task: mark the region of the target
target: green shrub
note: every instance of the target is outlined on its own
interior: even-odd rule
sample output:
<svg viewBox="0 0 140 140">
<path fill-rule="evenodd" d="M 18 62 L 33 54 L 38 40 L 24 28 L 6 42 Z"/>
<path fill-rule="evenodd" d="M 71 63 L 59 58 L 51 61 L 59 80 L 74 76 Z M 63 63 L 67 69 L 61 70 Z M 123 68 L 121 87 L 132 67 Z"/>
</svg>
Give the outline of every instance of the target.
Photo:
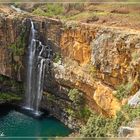
<svg viewBox="0 0 140 140">
<path fill-rule="evenodd" d="M 24 54 L 25 42 L 25 30 L 26 30 L 24 26 L 21 27 L 22 29 L 21 33 L 16 40 L 17 41 L 9 46 L 9 47 L 11 50 L 14 56 L 20 56 Z"/>
<path fill-rule="evenodd" d="M 34 14 L 40 16 L 48 16 L 46 14 L 42 9 L 38 8 L 34 10 L 33 13 Z"/>
<path fill-rule="evenodd" d="M 90 64 L 85 65 L 84 70 L 84 71 L 90 75 L 94 78 L 96 77 L 97 70 L 96 69 L 93 64 L 90 63 Z"/>
<path fill-rule="evenodd" d="M 56 97 L 55 96 L 51 94 L 47 94 L 47 100 L 51 101 L 55 101 L 56 99 Z"/>
<path fill-rule="evenodd" d="M 57 62 L 61 61 L 61 57 L 60 53 L 55 53 L 55 56 L 53 61 L 56 63 L 59 63 Z"/>
<path fill-rule="evenodd" d="M 125 115 L 128 120 L 127 121 L 129 122 L 133 120 L 134 118 L 139 117 L 140 117 L 140 107 L 139 106 L 134 108 L 129 105 L 126 105 L 122 107 L 122 109 Z"/>
<path fill-rule="evenodd" d="M 82 105 L 84 104 L 84 100 L 82 92 L 81 94 L 77 89 L 71 89 L 68 94 L 68 95 L 71 101 L 72 99 L 73 103 L 73 104 L 77 106 Z"/>
<path fill-rule="evenodd" d="M 88 70 L 89 70 L 89 74 L 93 77 L 95 77 L 96 73 L 96 69 L 93 65 L 89 65 Z"/>
<path fill-rule="evenodd" d="M 50 15 L 57 15 L 62 14 L 62 13 L 64 10 L 63 6 L 60 4 L 47 4 L 47 13 Z"/>
<path fill-rule="evenodd" d="M 120 111 L 118 113 L 117 111 L 116 117 L 114 119 L 113 118 L 109 124 L 108 124 L 110 129 L 110 133 L 114 136 L 117 136 L 118 134 L 118 130 L 121 125 L 126 125 L 127 124 L 126 121 L 127 123 L 127 118 L 126 118 L 124 113 L 122 112 L 124 111 Z"/>
<path fill-rule="evenodd" d="M 93 112 L 90 118 L 89 116 L 89 118 L 86 125 L 82 127 L 80 131 L 81 135 L 81 136 L 88 137 L 114 137 L 118 136 L 118 130 L 120 126 L 126 126 L 135 119 L 135 118 L 140 117 L 140 109 L 139 107 L 135 108 L 132 108 L 132 107 L 128 105 L 124 105 L 120 111 L 118 111 L 115 118 L 106 118 L 100 115 L 98 115 L 94 113 Z"/>
<path fill-rule="evenodd" d="M 86 126 L 82 127 L 81 131 L 81 135 L 85 137 L 105 137 L 109 135 L 107 135 L 108 133 L 108 122 L 109 120 L 105 118 L 100 115 L 99 116 L 95 114 L 91 114 L 93 115 L 89 118 L 87 123 Z"/>
<path fill-rule="evenodd" d="M 11 79 L 8 77 L 1 75 L 0 76 L 0 82 L 3 87 L 7 87 L 16 89 L 16 92 L 19 94 L 23 94 L 24 92 L 23 83 L 19 82 L 18 82 L 15 80 Z"/>
<path fill-rule="evenodd" d="M 38 8 L 33 11 L 33 15 L 34 14 L 41 16 L 46 16 L 50 17 L 58 15 L 61 15 L 64 11 L 64 6 L 63 8 L 62 4 L 55 4 L 49 3 L 45 5 L 41 8 L 43 9 Z"/>
<path fill-rule="evenodd" d="M 82 118 L 84 122 L 86 122 L 90 116 L 91 115 L 91 111 L 87 106 L 83 106 L 85 107 L 80 108 L 79 113 L 80 118 Z"/>
<path fill-rule="evenodd" d="M 10 46 L 11 49 L 14 56 L 19 56 L 23 55 L 24 51 L 24 48 L 20 48 L 17 46 L 19 46 L 17 41 L 17 44 L 15 43 L 11 45 Z"/>
<path fill-rule="evenodd" d="M 77 113 L 71 108 L 67 108 L 66 111 L 70 116 L 75 117 L 77 116 Z"/>
<path fill-rule="evenodd" d="M 119 127 L 122 126 L 126 126 L 136 118 L 140 116 L 140 109 L 139 107 L 135 108 L 132 108 L 132 107 L 128 105 L 126 105 L 122 106 L 122 109 L 118 112 L 117 113 L 116 118 L 114 118 L 110 125 L 111 126 L 112 134 L 115 136 L 117 136 Z"/>
<path fill-rule="evenodd" d="M 114 94 L 116 98 L 118 98 L 120 100 L 124 98 L 127 98 L 130 94 L 131 89 L 133 85 L 132 83 L 126 83 L 128 84 L 123 84 L 117 87 L 117 92 Z"/>
<path fill-rule="evenodd" d="M 66 112 L 71 116 L 76 118 L 80 120 L 84 123 L 86 123 L 91 113 L 91 111 L 88 107 L 87 105 L 86 107 L 85 100 L 82 93 L 81 93 L 76 89 L 71 89 L 68 94 L 69 97 L 72 102 L 73 106 L 72 107 L 67 109 Z"/>
<path fill-rule="evenodd" d="M 9 92 L 5 93 L 7 92 L 0 92 L 0 101 L 4 100 L 5 101 L 17 100 L 21 100 L 21 97 Z"/>
</svg>

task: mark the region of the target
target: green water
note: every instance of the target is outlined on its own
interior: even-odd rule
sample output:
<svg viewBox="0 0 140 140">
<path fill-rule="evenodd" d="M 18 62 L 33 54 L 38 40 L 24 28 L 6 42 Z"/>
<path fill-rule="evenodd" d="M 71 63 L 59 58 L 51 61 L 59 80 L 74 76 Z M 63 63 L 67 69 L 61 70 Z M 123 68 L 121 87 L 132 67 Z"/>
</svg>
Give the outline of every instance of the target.
<svg viewBox="0 0 140 140">
<path fill-rule="evenodd" d="M 36 119 L 32 117 L 26 116 L 26 115 L 19 112 L 15 110 L 11 110 L 3 114 L 0 114 L 0 135 L 3 131 L 4 136 L 0 136 L 0 138 L 4 137 L 47 137 L 64 136 L 68 136 L 70 133 L 70 131 L 66 126 L 56 119 L 52 117 L 45 117 L 41 119 Z M 38 139 L 41 140 L 40 138 Z"/>
</svg>

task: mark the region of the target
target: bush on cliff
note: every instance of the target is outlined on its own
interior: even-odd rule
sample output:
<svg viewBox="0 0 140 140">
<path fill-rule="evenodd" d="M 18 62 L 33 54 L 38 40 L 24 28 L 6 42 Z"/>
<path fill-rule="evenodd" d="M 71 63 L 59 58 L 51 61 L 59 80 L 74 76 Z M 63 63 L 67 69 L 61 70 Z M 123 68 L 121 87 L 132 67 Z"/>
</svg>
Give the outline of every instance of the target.
<svg viewBox="0 0 140 140">
<path fill-rule="evenodd" d="M 56 54 L 55 52 L 54 60 L 52 60 L 56 63 L 58 63 L 60 61 L 61 63 L 61 54 L 57 52 Z"/>
<path fill-rule="evenodd" d="M 25 50 L 24 51 L 25 47 L 26 37 L 25 35 L 26 31 L 26 27 L 22 25 L 23 26 L 19 26 L 20 29 L 21 27 L 21 32 L 17 38 L 16 38 L 15 42 L 8 46 L 11 50 L 13 54 L 13 56 L 22 56 L 23 55 Z"/>
<path fill-rule="evenodd" d="M 94 113 L 90 116 L 88 120 L 86 125 L 82 127 L 80 131 L 81 135 L 81 136 L 88 137 L 113 137 L 118 135 L 118 130 L 120 126 L 126 126 L 130 122 L 136 118 L 140 116 L 140 108 L 133 108 L 128 105 L 124 105 L 121 110 L 117 112 L 116 116 L 113 118 L 107 118 L 100 115 L 98 115 Z"/>
<path fill-rule="evenodd" d="M 68 94 L 68 95 L 70 99 L 71 100 L 72 100 L 74 104 L 78 106 L 83 104 L 84 100 L 83 98 L 83 94 L 81 93 L 76 89 L 71 89 Z"/>
<path fill-rule="evenodd" d="M 96 114 L 92 114 L 90 118 L 89 118 L 87 123 L 86 126 L 84 126 L 81 130 L 81 132 L 82 136 L 87 137 L 106 137 L 108 132 L 108 127 L 107 123 L 108 125 L 108 120 L 103 117 L 100 115 L 99 116 Z"/>
<path fill-rule="evenodd" d="M 89 109 L 87 105 L 86 107 L 84 96 L 83 98 L 83 94 L 76 89 L 71 89 L 68 94 L 69 98 L 72 102 L 73 106 L 72 107 L 67 109 L 67 113 L 71 116 L 80 120 L 84 123 L 87 122 L 88 119 L 91 113 L 90 109 Z"/>
<path fill-rule="evenodd" d="M 116 94 L 114 94 L 116 98 L 118 98 L 120 100 L 124 99 L 122 98 L 127 98 L 129 96 L 131 89 L 133 85 L 132 83 L 126 83 L 128 84 L 123 84 L 117 87 L 117 91 Z"/>
</svg>

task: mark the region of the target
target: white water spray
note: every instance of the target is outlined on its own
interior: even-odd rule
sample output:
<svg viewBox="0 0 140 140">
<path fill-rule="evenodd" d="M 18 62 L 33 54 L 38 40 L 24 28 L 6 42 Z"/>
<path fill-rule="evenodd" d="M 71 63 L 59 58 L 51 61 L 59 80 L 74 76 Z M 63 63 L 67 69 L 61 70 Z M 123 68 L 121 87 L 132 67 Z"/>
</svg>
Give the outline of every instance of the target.
<svg viewBox="0 0 140 140">
<path fill-rule="evenodd" d="M 47 60 L 42 55 L 43 51 L 44 51 L 46 46 L 42 44 L 42 42 L 38 40 L 37 41 L 35 37 L 37 32 L 35 29 L 34 24 L 31 20 L 31 27 L 30 40 L 28 48 L 29 53 L 28 58 L 27 78 L 26 85 L 26 90 L 25 107 L 23 108 L 33 111 L 33 112 L 35 115 L 39 115 L 40 114 L 39 110 L 39 106 L 42 96 L 43 89 L 44 75 L 45 67 L 45 63 Z M 40 52 L 37 52 L 39 47 L 40 48 L 41 48 Z M 50 51 L 49 54 L 47 55 L 50 55 Z"/>
</svg>

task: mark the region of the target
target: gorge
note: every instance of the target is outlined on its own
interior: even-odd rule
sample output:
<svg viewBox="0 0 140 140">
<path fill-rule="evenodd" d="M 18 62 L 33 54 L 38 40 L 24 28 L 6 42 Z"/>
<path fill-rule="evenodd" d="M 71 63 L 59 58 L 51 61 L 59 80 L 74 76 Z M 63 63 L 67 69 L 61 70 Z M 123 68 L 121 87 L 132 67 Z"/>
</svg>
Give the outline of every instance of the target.
<svg viewBox="0 0 140 140">
<path fill-rule="evenodd" d="M 23 106 L 38 116 L 41 110 L 49 111 L 49 114 L 59 120 L 68 127 L 73 130 L 75 135 L 87 137 L 109 137 L 118 136 L 118 129 L 122 126 L 126 126 L 134 120 L 139 117 L 140 113 L 137 102 L 134 108 L 128 105 L 134 95 L 139 91 L 140 85 L 139 77 L 140 73 L 139 69 L 140 63 L 140 42 L 140 34 L 139 30 L 125 27 L 116 27 L 93 23 L 88 23 L 76 21 L 64 21 L 57 18 L 50 18 L 30 13 L 22 13 L 14 11 L 9 6 L 5 5 L 0 7 L 0 81 L 0 104 L 5 104 L 10 103 Z M 70 134 L 70 130 L 63 126 L 61 128 L 66 131 L 66 133 L 58 136 L 65 136 Z M 17 114 L 17 119 L 20 114 L 13 112 L 9 114 L 8 119 Z M 44 134 L 47 128 L 41 125 Z M 23 120 L 26 118 L 23 113 Z M 55 133 L 50 136 L 57 136 Z M 24 93 L 26 97 L 24 99 Z"/>
</svg>

